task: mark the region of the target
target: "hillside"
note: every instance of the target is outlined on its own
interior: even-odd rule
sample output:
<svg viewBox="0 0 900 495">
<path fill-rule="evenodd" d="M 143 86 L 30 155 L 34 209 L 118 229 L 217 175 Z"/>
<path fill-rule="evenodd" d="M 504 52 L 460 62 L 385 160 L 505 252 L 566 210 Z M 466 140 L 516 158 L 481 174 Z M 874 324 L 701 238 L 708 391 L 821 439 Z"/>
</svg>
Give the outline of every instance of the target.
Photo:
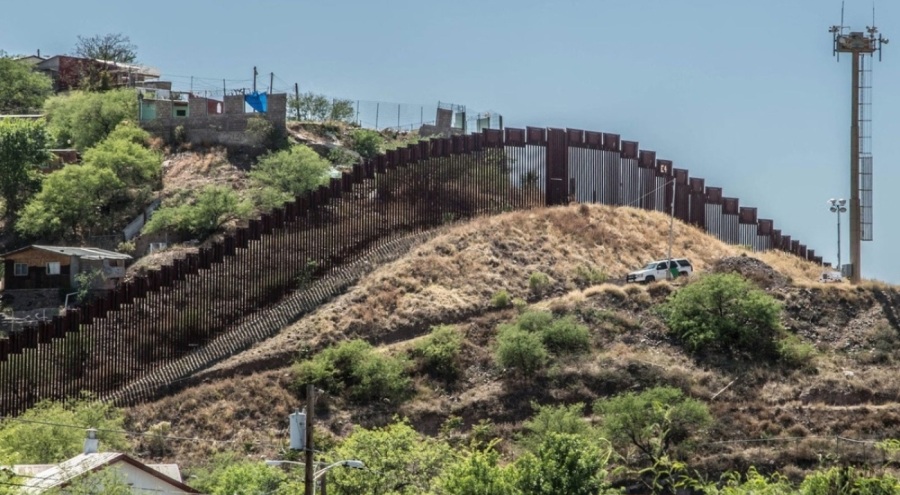
<svg viewBox="0 0 900 495">
<path fill-rule="evenodd" d="M 673 339 L 653 308 L 686 281 L 660 282 L 646 286 L 621 286 L 624 272 L 666 254 L 669 218 L 660 213 L 596 205 L 582 205 L 510 213 L 455 225 L 396 260 L 376 269 L 345 294 L 266 341 L 193 377 L 190 387 L 174 395 L 128 409 L 130 429 L 141 431 L 160 421 L 171 421 L 173 437 L 211 439 L 219 441 L 172 441 L 167 456 L 175 460 L 200 459 L 218 450 L 243 448 L 253 458 L 273 456 L 286 444 L 286 416 L 302 404 L 291 384 L 291 361 L 349 338 L 364 338 L 389 355 L 405 353 L 434 325 L 453 322 L 465 336 L 462 377 L 452 385 L 437 382 L 413 368 L 415 397 L 399 405 L 383 401 L 358 406 L 340 397 L 323 397 L 318 419 L 323 437 L 347 435 L 353 425 L 383 425 L 395 415 L 407 416 L 419 430 L 436 435 L 448 416 L 462 417 L 464 435 L 483 419 L 493 422 L 493 435 L 509 439 L 532 412 L 531 402 L 590 404 L 596 398 L 661 384 L 673 385 L 708 404 L 717 421 L 697 452 L 696 465 L 713 472 L 752 465 L 799 471 L 817 466 L 822 449 L 817 437 L 826 437 L 833 450 L 836 435 L 853 439 L 897 437 L 900 424 L 899 388 L 892 377 L 900 340 L 894 308 L 900 300 L 897 290 L 870 282 L 859 287 L 818 284 L 819 268 L 783 252 L 753 253 L 725 244 L 683 223 L 676 225 L 672 255 L 690 257 L 698 273 L 737 268 L 784 304 L 783 326 L 816 349 L 814 358 L 804 367 L 793 369 L 763 364 L 693 358 Z M 491 297 L 501 289 L 535 307 L 573 315 L 591 329 L 593 351 L 587 356 L 561 360 L 532 380 L 520 381 L 497 367 L 492 354 L 497 325 L 515 320 L 517 309 L 492 307 Z M 536 271 L 549 275 L 550 286 L 538 296 L 529 289 L 529 277 Z M 763 438 L 793 439 L 747 445 L 735 442 Z"/>
</svg>

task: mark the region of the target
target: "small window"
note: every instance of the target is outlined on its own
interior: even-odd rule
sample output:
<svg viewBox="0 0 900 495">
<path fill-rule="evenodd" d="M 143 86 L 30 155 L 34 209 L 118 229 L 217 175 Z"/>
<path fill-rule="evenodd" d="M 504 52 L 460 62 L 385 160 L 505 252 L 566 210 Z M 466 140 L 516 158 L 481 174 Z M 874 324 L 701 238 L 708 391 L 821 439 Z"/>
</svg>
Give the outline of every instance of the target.
<svg viewBox="0 0 900 495">
<path fill-rule="evenodd" d="M 186 117 L 187 115 L 187 110 L 185 109 L 176 109 L 175 111 L 176 117 Z"/>
<path fill-rule="evenodd" d="M 665 270 L 666 268 L 666 263 L 659 263 L 656 268 L 659 270 Z"/>
<path fill-rule="evenodd" d="M 60 273 L 60 263 L 58 262 L 48 262 L 46 266 L 46 270 L 48 275 L 59 275 Z"/>
<path fill-rule="evenodd" d="M 687 267 L 691 266 L 690 262 L 686 259 L 680 259 L 682 260 L 678 260 L 679 265 L 683 267 Z"/>
<path fill-rule="evenodd" d="M 15 263 L 14 266 L 14 275 L 17 276 L 28 276 L 28 265 L 24 263 Z"/>
</svg>

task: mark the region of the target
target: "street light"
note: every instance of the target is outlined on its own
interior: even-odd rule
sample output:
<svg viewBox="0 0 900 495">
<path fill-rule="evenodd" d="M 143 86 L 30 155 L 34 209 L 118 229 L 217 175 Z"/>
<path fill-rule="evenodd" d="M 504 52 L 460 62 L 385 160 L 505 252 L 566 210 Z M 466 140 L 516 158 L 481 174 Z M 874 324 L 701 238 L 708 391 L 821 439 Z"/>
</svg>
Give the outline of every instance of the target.
<svg viewBox="0 0 900 495">
<path fill-rule="evenodd" d="M 334 467 L 343 466 L 356 469 L 365 469 L 365 464 L 359 460 L 343 460 L 335 462 L 324 467 L 315 472 L 313 476 L 313 480 L 312 493 L 315 493 L 316 482 L 328 471 Z M 302 462 L 285 460 L 265 460 L 265 464 L 269 466 L 280 466 L 285 464 L 292 465 L 306 465 Z"/>
<path fill-rule="evenodd" d="M 830 205 L 830 211 L 836 214 L 837 220 L 837 270 L 842 272 L 841 261 L 841 244 L 840 237 L 841 233 L 840 222 L 840 214 L 847 211 L 845 199 L 837 199 L 832 198 L 828 202 Z"/>
</svg>

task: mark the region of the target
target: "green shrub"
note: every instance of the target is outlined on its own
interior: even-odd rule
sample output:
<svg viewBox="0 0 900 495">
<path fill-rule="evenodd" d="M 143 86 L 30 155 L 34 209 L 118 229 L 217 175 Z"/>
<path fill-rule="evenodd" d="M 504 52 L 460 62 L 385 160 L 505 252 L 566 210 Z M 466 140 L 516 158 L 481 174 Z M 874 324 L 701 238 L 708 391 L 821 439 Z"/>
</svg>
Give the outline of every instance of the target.
<svg viewBox="0 0 900 495">
<path fill-rule="evenodd" d="M 89 148 L 103 139 L 121 122 L 128 119 L 136 120 L 138 116 L 138 101 L 136 92 L 131 89 L 119 89 L 103 92 L 91 92 L 75 91 L 51 97 L 44 103 L 44 111 L 48 124 L 48 129 L 56 140 L 58 145 L 64 147 L 72 146 L 80 150 Z"/>
<path fill-rule="evenodd" d="M 384 145 L 384 138 L 376 131 L 364 129 L 356 129 L 351 134 L 351 148 L 358 153 L 365 159 L 372 159 L 381 152 Z"/>
<path fill-rule="evenodd" d="M 567 317 L 555 320 L 541 332 L 542 341 L 548 350 L 556 354 L 575 353 L 582 353 L 590 350 L 590 333 L 587 327 L 577 322 L 573 316 L 565 316 Z"/>
<path fill-rule="evenodd" d="M 528 307 L 528 302 L 521 298 L 515 298 L 511 301 L 513 306 L 520 314 L 526 311 Z"/>
<path fill-rule="evenodd" d="M 406 376 L 407 362 L 404 358 L 383 355 L 374 350 L 371 345 L 357 338 L 326 349 L 312 358 L 296 363 L 294 369 L 296 387 L 301 391 L 306 384 L 314 384 L 333 394 L 347 393 L 352 400 L 359 402 L 386 399 L 396 403 L 405 398 L 409 391 L 410 379 Z"/>
<path fill-rule="evenodd" d="M 491 303 L 492 307 L 499 309 L 505 308 L 510 305 L 510 298 L 509 294 L 505 289 L 501 289 L 493 294 L 491 299 Z"/>
<path fill-rule="evenodd" d="M 660 309 L 671 331 L 682 340 L 689 350 L 705 352 L 724 352 L 732 355 L 743 354 L 758 357 L 771 357 L 777 354 L 776 339 L 781 329 L 780 323 L 781 305 L 773 298 L 736 273 L 707 275 L 675 292 Z"/>
<path fill-rule="evenodd" d="M 531 290 L 532 294 L 539 297 L 543 295 L 550 286 L 550 279 L 548 275 L 538 271 L 531 274 L 529 278 L 529 289 Z"/>
<path fill-rule="evenodd" d="M 331 169 L 331 164 L 306 145 L 296 145 L 291 148 L 267 154 L 260 158 L 250 171 L 249 176 L 257 188 L 270 189 L 279 204 L 289 201 L 295 197 L 328 183 L 329 178 L 328 173 Z"/>
<path fill-rule="evenodd" d="M 524 331 L 542 333 L 551 325 L 554 319 L 552 314 L 548 311 L 530 310 L 521 314 L 516 321 L 516 325 Z"/>
<path fill-rule="evenodd" d="M 778 354 L 782 362 L 792 367 L 799 368 L 807 367 L 811 365 L 816 355 L 816 351 L 813 345 L 801 341 L 796 335 L 790 335 L 778 341 Z"/>
<path fill-rule="evenodd" d="M 540 405 L 531 403 L 535 413 L 530 419 L 523 422 L 523 436 L 519 442 L 529 450 L 534 450 L 551 434 L 572 434 L 581 437 L 596 437 L 596 432 L 584 418 L 584 403 L 579 403 L 568 405 Z"/>
<path fill-rule="evenodd" d="M 531 377 L 546 364 L 548 357 L 547 351 L 543 344 L 539 335 L 523 330 L 515 325 L 505 325 L 500 328 L 497 339 L 497 348 L 495 358 L 498 365 L 502 367 L 514 370 L 519 374 L 525 377 Z"/>
<path fill-rule="evenodd" d="M 413 350 L 413 354 L 421 363 L 426 372 L 438 378 L 450 381 L 456 380 L 460 373 L 460 355 L 463 338 L 455 327 L 447 325 L 433 327 L 430 334 Z"/>
<path fill-rule="evenodd" d="M 602 268 L 598 268 L 592 265 L 584 264 L 585 265 L 580 265 L 576 268 L 575 281 L 579 287 L 586 287 L 605 283 L 609 279 L 606 273 Z"/>
<path fill-rule="evenodd" d="M 671 387 L 656 387 L 639 393 L 629 392 L 597 401 L 594 406 L 594 410 L 602 415 L 603 436 L 619 449 L 634 447 L 655 461 L 668 454 L 671 448 L 684 442 L 699 431 L 712 423 L 712 418 L 705 404 L 697 400 L 684 396 L 681 390 Z"/>
<path fill-rule="evenodd" d="M 143 233 L 153 233 L 163 231 L 174 232 L 184 236 L 193 236 L 204 238 L 214 232 L 230 220 L 248 218 L 252 211 L 252 205 L 242 200 L 234 190 L 227 186 L 207 185 L 199 193 L 194 201 L 186 200 L 172 204 L 165 204 L 157 211 L 153 215 L 144 227 Z"/>
</svg>

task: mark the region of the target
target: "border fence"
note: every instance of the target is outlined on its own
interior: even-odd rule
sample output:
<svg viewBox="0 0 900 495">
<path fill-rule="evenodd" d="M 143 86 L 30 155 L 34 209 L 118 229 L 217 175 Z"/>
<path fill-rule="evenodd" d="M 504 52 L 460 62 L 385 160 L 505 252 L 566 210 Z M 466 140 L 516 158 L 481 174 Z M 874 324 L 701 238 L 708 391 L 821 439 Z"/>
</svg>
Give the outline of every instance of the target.
<svg viewBox="0 0 900 495">
<path fill-rule="evenodd" d="M 211 342 L 260 317 L 291 292 L 314 290 L 315 282 L 405 236 L 476 216 L 574 202 L 626 205 L 675 214 L 678 219 L 702 228 L 725 242 L 751 246 L 754 250 L 781 249 L 821 264 L 814 251 L 774 227 L 772 220 L 758 219 L 755 208 L 740 206 L 737 198 L 725 197 L 721 188 L 711 187 L 651 151 L 640 150 L 638 142 L 622 140 L 618 134 L 530 127 L 484 130 L 480 133 L 423 141 L 381 155 L 353 167 L 352 171 L 267 213 L 192 254 L 124 282 L 105 297 L 0 339 L 0 414 L 18 414 L 41 399 L 73 397 L 84 391 L 108 397 L 168 364 L 196 353 Z M 137 402 L 151 397 L 131 393 L 127 402 Z"/>
</svg>

